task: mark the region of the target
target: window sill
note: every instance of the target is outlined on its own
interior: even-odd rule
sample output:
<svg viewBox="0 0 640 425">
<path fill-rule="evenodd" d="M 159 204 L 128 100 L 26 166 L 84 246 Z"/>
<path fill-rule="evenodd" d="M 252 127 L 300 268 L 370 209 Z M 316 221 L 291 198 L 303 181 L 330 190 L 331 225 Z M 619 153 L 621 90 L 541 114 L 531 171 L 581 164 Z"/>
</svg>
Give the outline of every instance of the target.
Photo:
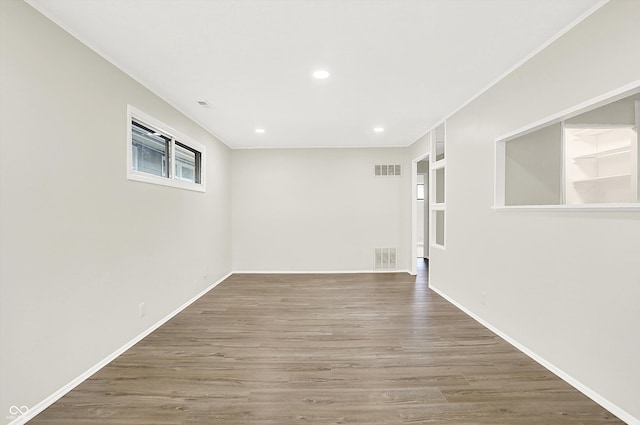
<svg viewBox="0 0 640 425">
<path fill-rule="evenodd" d="M 540 211 L 610 211 L 640 211 L 640 203 L 622 203 L 618 204 L 594 204 L 572 205 L 528 205 L 506 206 L 492 206 L 492 210 L 500 212 L 507 211 L 541 212 Z"/>
<path fill-rule="evenodd" d="M 186 181 L 176 180 L 161 177 L 157 177 L 149 174 L 130 171 L 127 176 L 128 181 L 129 180 L 153 184 L 188 190 L 205 193 L 207 188 L 202 184 L 198 184 Z"/>
</svg>

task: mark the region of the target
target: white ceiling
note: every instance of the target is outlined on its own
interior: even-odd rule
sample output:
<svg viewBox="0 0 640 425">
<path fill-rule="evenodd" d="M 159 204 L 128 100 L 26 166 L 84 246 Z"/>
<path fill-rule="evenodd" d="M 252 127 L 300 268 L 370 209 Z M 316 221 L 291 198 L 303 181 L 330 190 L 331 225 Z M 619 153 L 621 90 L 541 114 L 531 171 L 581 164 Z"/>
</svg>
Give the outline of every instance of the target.
<svg viewBox="0 0 640 425">
<path fill-rule="evenodd" d="M 26 0 L 30 4 L 201 125 L 233 148 L 295 147 L 407 146 L 585 13 L 603 3 L 597 0 L 160 0 Z M 316 80 L 310 75 L 317 69 L 326 69 L 332 74 L 327 80 Z M 211 103 L 209 110 L 197 105 L 200 99 Z M 373 127 L 382 126 L 386 131 L 375 134 Z M 254 133 L 255 128 L 265 128 L 265 134 Z"/>
</svg>

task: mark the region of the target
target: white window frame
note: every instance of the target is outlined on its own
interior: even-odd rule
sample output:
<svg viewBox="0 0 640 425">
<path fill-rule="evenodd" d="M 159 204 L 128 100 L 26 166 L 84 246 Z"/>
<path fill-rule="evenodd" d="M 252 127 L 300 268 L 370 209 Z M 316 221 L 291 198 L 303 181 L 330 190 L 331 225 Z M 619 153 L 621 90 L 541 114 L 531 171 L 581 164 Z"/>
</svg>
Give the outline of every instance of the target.
<svg viewBox="0 0 640 425">
<path fill-rule="evenodd" d="M 561 123 L 565 120 L 570 118 L 606 105 L 634 94 L 640 90 L 640 80 L 635 81 L 562 111 L 525 126 L 519 129 L 503 135 L 495 139 L 494 152 L 494 197 L 492 209 L 496 211 L 536 211 L 540 212 L 549 211 L 640 211 L 640 202 L 622 203 L 578 204 L 528 205 L 505 205 L 505 183 L 506 143 L 509 141 L 554 124 Z M 564 142 L 562 151 L 563 169 L 562 175 L 564 180 Z M 564 185 L 564 181 L 558 183 Z"/>
<path fill-rule="evenodd" d="M 446 202 L 447 184 L 446 171 L 447 149 L 447 122 L 445 120 L 433 127 L 430 133 L 430 158 L 437 158 L 437 132 L 439 127 L 443 125 L 443 134 L 444 142 L 443 147 L 444 158 L 430 163 L 430 176 L 429 181 L 430 187 L 429 191 L 430 203 L 430 215 L 429 225 L 430 247 L 439 249 L 445 252 L 447 240 L 447 225 Z M 444 202 L 437 204 L 437 184 L 438 186 L 437 171 L 442 169 L 444 173 L 443 191 L 445 195 Z M 442 230 L 443 238 L 443 244 L 438 243 L 437 238 L 437 218 L 438 212 L 442 212 L 444 221 Z"/>
<path fill-rule="evenodd" d="M 131 105 L 127 105 L 127 139 L 126 137 L 127 179 L 129 180 L 201 192 L 206 192 L 206 147 L 183 134 L 161 122 Z M 168 152 L 169 164 L 167 168 L 168 173 L 168 177 L 159 176 L 139 171 L 133 169 L 133 161 L 132 148 L 133 144 L 132 129 L 132 120 L 136 120 L 142 124 L 152 127 L 172 139 L 172 149 Z M 175 150 L 173 147 L 175 140 L 186 146 L 199 152 L 200 154 L 200 183 L 196 183 L 179 179 L 175 174 Z"/>
</svg>

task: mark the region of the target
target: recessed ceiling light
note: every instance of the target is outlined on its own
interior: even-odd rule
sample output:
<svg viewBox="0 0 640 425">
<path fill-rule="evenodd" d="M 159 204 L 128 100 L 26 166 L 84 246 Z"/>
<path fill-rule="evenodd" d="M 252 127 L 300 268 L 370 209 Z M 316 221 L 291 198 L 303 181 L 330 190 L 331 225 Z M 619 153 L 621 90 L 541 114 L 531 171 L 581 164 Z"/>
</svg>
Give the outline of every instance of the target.
<svg viewBox="0 0 640 425">
<path fill-rule="evenodd" d="M 200 100 L 196 102 L 201 106 L 205 108 L 211 108 L 211 105 L 205 100 Z"/>
<path fill-rule="evenodd" d="M 256 128 L 255 131 L 255 133 L 259 133 L 260 134 L 265 133 L 265 129 L 261 128 Z"/>
<path fill-rule="evenodd" d="M 318 70 L 313 73 L 313 77 L 317 79 L 325 79 L 329 77 L 330 75 L 331 74 L 327 71 L 325 70 Z"/>
<path fill-rule="evenodd" d="M 375 132 L 379 133 L 384 132 L 384 128 L 382 127 L 376 127 L 372 130 Z"/>
</svg>

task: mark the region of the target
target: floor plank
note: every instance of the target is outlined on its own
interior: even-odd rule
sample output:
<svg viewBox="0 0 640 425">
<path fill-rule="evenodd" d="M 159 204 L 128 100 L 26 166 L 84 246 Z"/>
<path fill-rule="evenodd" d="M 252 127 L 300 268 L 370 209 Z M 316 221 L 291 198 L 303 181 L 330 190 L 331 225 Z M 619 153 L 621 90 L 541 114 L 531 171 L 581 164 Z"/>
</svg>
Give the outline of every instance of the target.
<svg viewBox="0 0 640 425">
<path fill-rule="evenodd" d="M 234 275 L 221 284 L 32 420 L 32 424 L 97 424 L 108 425 L 299 424 L 565 424 L 572 425 L 621 424 L 621 421 L 429 290 L 425 265 L 421 265 L 418 277 L 402 274 L 276 275 Z"/>
</svg>

